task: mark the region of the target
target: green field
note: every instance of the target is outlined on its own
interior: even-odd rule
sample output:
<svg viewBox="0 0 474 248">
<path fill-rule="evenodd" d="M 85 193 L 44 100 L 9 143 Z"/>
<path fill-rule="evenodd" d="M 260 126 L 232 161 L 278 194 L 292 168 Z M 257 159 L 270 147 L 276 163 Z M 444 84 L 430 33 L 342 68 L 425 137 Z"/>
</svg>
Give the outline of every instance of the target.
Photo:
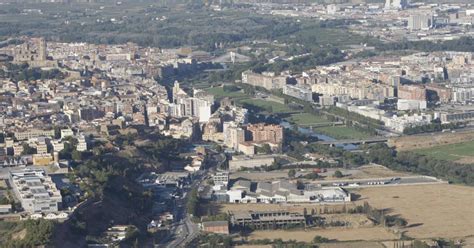
<svg viewBox="0 0 474 248">
<path fill-rule="evenodd" d="M 277 102 L 258 99 L 242 99 L 238 101 L 238 102 L 243 105 L 250 105 L 260 109 L 265 112 L 272 113 L 288 113 L 293 111 L 285 105 Z"/>
<path fill-rule="evenodd" d="M 352 127 L 342 126 L 327 126 L 329 127 L 325 127 L 315 128 L 314 131 L 322 134 L 327 135 L 336 139 L 362 139 L 370 137 L 370 135 L 360 131 Z"/>
<path fill-rule="evenodd" d="M 330 122 L 322 116 L 316 115 L 309 113 L 296 113 L 298 114 L 294 114 L 287 118 L 285 119 L 291 123 L 298 125 L 309 125 L 317 123 L 321 123 Z"/>
<path fill-rule="evenodd" d="M 206 89 L 207 92 L 214 95 L 216 98 L 217 99 L 221 99 L 227 97 L 234 99 L 241 98 L 247 98 L 248 96 L 241 91 L 224 91 L 223 87 L 214 87 L 212 88 Z"/>
<path fill-rule="evenodd" d="M 417 153 L 425 155 L 432 157 L 436 159 L 443 160 L 454 161 L 465 158 L 472 158 L 474 161 L 474 140 L 469 142 L 446 145 L 433 147 L 425 149 L 416 150 Z"/>
</svg>

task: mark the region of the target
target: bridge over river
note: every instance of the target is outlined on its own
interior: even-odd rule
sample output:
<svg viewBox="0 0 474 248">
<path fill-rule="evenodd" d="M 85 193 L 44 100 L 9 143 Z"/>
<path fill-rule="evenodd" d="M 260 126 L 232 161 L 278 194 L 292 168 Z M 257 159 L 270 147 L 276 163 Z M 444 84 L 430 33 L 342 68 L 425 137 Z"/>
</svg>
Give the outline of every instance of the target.
<svg viewBox="0 0 474 248">
<path fill-rule="evenodd" d="M 388 138 L 384 137 L 372 137 L 374 138 L 360 139 L 347 139 L 343 140 L 325 141 L 319 141 L 316 143 L 321 144 L 333 146 L 342 145 L 354 144 L 353 145 L 367 144 L 372 143 L 384 143 L 388 141 Z"/>
</svg>

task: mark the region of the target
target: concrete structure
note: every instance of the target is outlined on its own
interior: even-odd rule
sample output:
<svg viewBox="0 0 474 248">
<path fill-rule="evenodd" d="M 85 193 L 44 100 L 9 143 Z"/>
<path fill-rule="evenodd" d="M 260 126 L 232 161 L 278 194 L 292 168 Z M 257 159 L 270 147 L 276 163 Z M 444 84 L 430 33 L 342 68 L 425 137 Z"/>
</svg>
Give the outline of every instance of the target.
<svg viewBox="0 0 474 248">
<path fill-rule="evenodd" d="M 433 15 L 421 14 L 417 14 L 415 15 L 411 15 L 408 19 L 408 23 L 407 25 L 408 29 L 413 30 L 427 30 L 433 27 L 434 25 L 434 19 Z"/>
<path fill-rule="evenodd" d="M 277 144 L 281 144 L 283 141 L 283 127 L 279 125 L 269 125 L 262 123 L 258 123 L 260 124 L 252 124 L 247 126 L 247 130 L 250 134 L 251 137 L 250 140 L 256 142 L 267 142 Z"/>
<path fill-rule="evenodd" d="M 87 151 L 88 147 L 87 148 L 87 143 L 85 137 L 83 135 L 79 135 L 77 138 L 78 142 L 77 145 L 76 150 L 81 152 L 86 151 Z"/>
<path fill-rule="evenodd" d="M 69 128 L 65 129 L 61 129 L 61 138 L 63 139 L 70 136 L 74 136 L 74 132 L 70 129 Z"/>
<path fill-rule="evenodd" d="M 400 85 L 398 88 L 398 98 L 401 99 L 413 100 L 426 101 L 427 97 L 427 93 L 425 88 L 423 86 L 419 85 Z"/>
<path fill-rule="evenodd" d="M 17 171 L 11 171 L 9 177 L 10 183 L 17 198 L 20 202 L 23 209 L 30 213 L 42 213 L 57 212 L 59 209 L 62 202 L 62 198 L 60 193 L 56 186 L 52 181 L 50 177 L 46 175 L 45 171 L 40 169 L 25 169 Z"/>
<path fill-rule="evenodd" d="M 283 93 L 290 96 L 306 101 L 311 102 L 313 101 L 312 96 L 312 91 L 310 87 L 307 87 L 299 85 L 285 85 L 283 88 Z"/>
<path fill-rule="evenodd" d="M 24 63 L 28 63 L 30 66 L 35 67 L 43 66 L 46 64 L 47 56 L 47 46 L 46 42 L 44 38 L 36 38 L 26 42 L 16 47 L 15 47 L 14 51 L 13 62 L 19 64 Z"/>
<path fill-rule="evenodd" d="M 305 203 L 328 202 L 346 202 L 351 201 L 351 194 L 339 187 L 326 187 L 308 190 L 302 190 L 298 189 L 296 183 L 291 182 L 284 180 L 268 182 L 257 182 L 256 187 L 252 187 L 252 183 L 250 181 L 238 180 L 227 193 L 228 194 L 230 203 L 265 203 L 269 204 L 274 203 Z"/>
<path fill-rule="evenodd" d="M 412 100 L 403 99 L 399 99 L 397 102 L 397 110 L 405 111 L 408 110 L 423 110 L 427 108 L 427 103 L 426 101 Z"/>
<path fill-rule="evenodd" d="M 390 118 L 387 117 L 383 118 L 386 127 L 399 132 L 403 132 L 406 128 L 426 125 L 430 124 L 432 120 L 432 116 L 431 115 L 423 114 L 417 115 L 419 114 L 415 114 L 410 116 L 408 115 L 398 116 L 394 116 Z"/>
<path fill-rule="evenodd" d="M 234 228 L 239 228 L 252 227 L 258 229 L 267 229 L 284 228 L 288 226 L 292 226 L 297 225 L 304 226 L 305 222 L 305 217 L 298 213 L 293 213 L 286 211 L 247 211 L 249 212 L 230 213 L 231 221 L 231 226 Z"/>
<path fill-rule="evenodd" d="M 235 150 L 239 150 L 238 149 L 239 144 L 245 141 L 245 130 L 236 123 L 234 122 L 226 122 L 223 124 L 224 142 L 224 143 L 227 147 L 232 148 Z"/>
<path fill-rule="evenodd" d="M 54 137 L 54 130 L 50 130 L 34 129 L 30 129 L 32 130 L 22 131 L 18 131 L 14 133 L 15 138 L 18 140 L 27 140 L 40 137 Z"/>
<path fill-rule="evenodd" d="M 220 171 L 222 172 L 216 172 L 212 177 L 213 181 L 215 186 L 222 186 L 226 188 L 227 188 L 229 181 L 229 172 L 225 171 Z"/>
<path fill-rule="evenodd" d="M 448 123 L 465 122 L 474 121 L 474 110 L 472 110 L 470 111 L 459 112 L 453 113 L 441 113 L 440 115 L 440 119 L 442 123 Z"/>
<path fill-rule="evenodd" d="M 247 84 L 258 87 L 262 87 L 268 90 L 278 89 L 282 89 L 286 84 L 286 79 L 288 79 L 284 76 L 277 76 L 273 73 L 265 73 L 259 74 L 249 71 L 244 71 L 246 72 L 242 72 L 242 83 Z"/>
</svg>

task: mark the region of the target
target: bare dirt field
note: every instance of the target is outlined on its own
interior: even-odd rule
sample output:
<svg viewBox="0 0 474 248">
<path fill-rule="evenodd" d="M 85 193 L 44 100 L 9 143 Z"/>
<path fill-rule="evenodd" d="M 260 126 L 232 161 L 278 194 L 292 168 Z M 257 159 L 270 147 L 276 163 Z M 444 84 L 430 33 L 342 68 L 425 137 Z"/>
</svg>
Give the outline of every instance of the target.
<svg viewBox="0 0 474 248">
<path fill-rule="evenodd" d="M 345 241 L 353 241 L 358 240 L 371 241 L 388 240 L 397 239 L 398 237 L 394 234 L 381 227 L 372 227 L 370 228 L 337 228 L 321 229 L 317 229 L 293 231 L 274 230 L 270 231 L 256 231 L 251 233 L 249 239 L 276 239 L 280 238 L 283 240 L 289 240 L 291 239 L 299 241 L 311 242 L 314 237 L 318 235 L 332 240 Z"/>
<path fill-rule="evenodd" d="M 388 143 L 390 146 L 394 146 L 400 151 L 410 151 L 408 150 L 427 148 L 435 146 L 451 144 L 466 142 L 474 140 L 474 132 L 470 131 L 461 131 L 463 132 L 449 133 L 438 133 L 418 135 L 404 136 L 390 139 Z"/>
<path fill-rule="evenodd" d="M 406 235 L 410 237 L 421 239 L 426 238 L 456 238 L 474 236 L 474 188 L 465 186 L 453 185 L 420 185 L 418 186 L 388 187 L 366 188 L 356 191 L 362 196 L 357 202 L 362 202 L 366 201 L 371 205 L 380 209 L 387 209 L 390 214 L 399 215 L 408 221 L 408 227 L 404 229 Z"/>
<path fill-rule="evenodd" d="M 377 242 L 357 241 L 353 242 L 346 242 L 330 243 L 322 244 L 318 245 L 318 247 L 323 248 L 384 248 L 386 247 Z"/>
<path fill-rule="evenodd" d="M 383 245 L 377 242 L 357 241 L 353 241 L 355 242 L 347 242 L 327 243 L 319 244 L 318 247 L 323 248 L 385 248 Z M 240 245 L 235 247 L 244 248 L 272 248 L 272 245 Z"/>
</svg>

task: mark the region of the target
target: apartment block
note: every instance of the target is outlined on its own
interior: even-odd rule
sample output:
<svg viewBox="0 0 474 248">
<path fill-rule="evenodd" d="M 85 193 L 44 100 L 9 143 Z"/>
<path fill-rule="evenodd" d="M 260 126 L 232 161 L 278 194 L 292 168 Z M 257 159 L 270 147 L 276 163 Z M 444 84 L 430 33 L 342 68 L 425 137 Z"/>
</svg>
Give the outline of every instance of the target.
<svg viewBox="0 0 474 248">
<path fill-rule="evenodd" d="M 31 214 L 36 213 L 43 213 L 56 212 L 59 210 L 62 199 L 60 192 L 50 177 L 46 175 L 45 171 L 40 169 L 22 169 L 24 170 L 11 171 L 9 175 L 9 179 L 12 186 L 13 190 L 23 209 Z"/>
</svg>

